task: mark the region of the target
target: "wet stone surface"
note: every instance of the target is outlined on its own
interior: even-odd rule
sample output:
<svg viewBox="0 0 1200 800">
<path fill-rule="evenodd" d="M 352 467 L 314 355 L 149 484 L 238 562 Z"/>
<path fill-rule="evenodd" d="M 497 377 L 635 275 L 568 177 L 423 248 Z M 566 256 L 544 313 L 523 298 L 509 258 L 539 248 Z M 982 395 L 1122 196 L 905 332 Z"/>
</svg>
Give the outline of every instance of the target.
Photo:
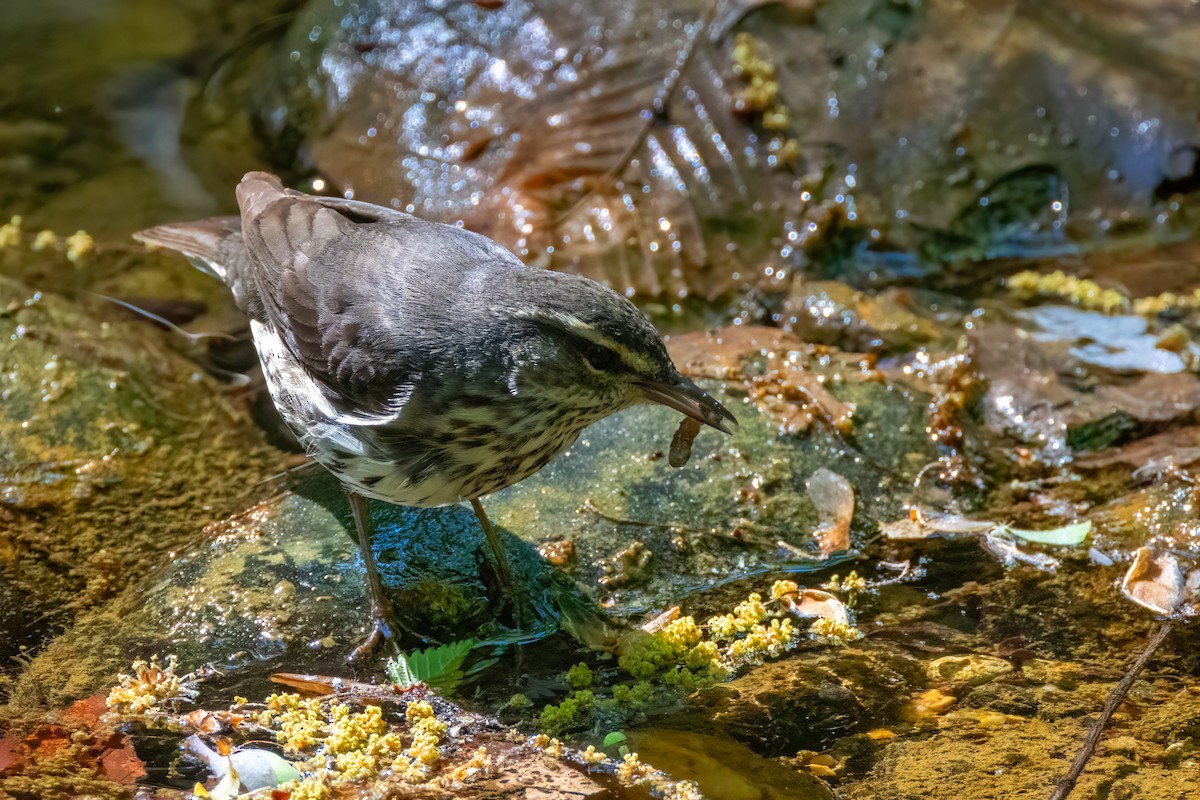
<svg viewBox="0 0 1200 800">
<path fill-rule="evenodd" d="M 303 751 L 346 780 L 335 795 L 644 798 L 628 749 L 713 798 L 1046 798 L 1092 720 L 1158 622 L 1137 596 L 1186 599 L 1200 546 L 1197 220 L 1196 19 L 1169 2 L 1120 0 L 1099 9 L 1077 2 L 775 3 L 708 19 L 706 4 L 291 2 L 61 2 L 5 10 L 0 31 L 0 261 L 0 795 L 32 800 L 83 796 L 180 798 L 212 775 L 178 755 L 183 729 L 215 739 L 258 718 L 276 671 L 308 673 L 301 685 L 383 694 L 392 732 L 413 735 L 378 654 L 351 668 L 343 659 L 367 630 L 363 569 L 341 489 L 271 432 L 242 320 L 219 283 L 176 260 L 131 246 L 132 229 L 230 209 L 232 182 L 270 155 L 290 185 L 375 199 L 493 233 L 529 261 L 597 276 L 647 304 L 681 369 L 720 397 L 742 421 L 734 437 L 703 429 L 684 468 L 668 465 L 678 414 L 646 405 L 601 422 L 539 475 L 484 501 L 519 577 L 527 618 L 500 591 L 483 535 L 468 507 L 413 511 L 372 503 L 373 547 L 415 664 L 439 660 L 423 646 L 466 641 L 458 684 L 432 703 L 448 727 L 436 753 L 450 779 L 488 745 L 492 782 L 437 785 L 379 777 L 377 757 L 414 744 L 336 738 L 333 712 Z M 1123 703 L 1081 780 L 1076 796 L 1155 798 L 1199 794 L 1200 664 L 1194 627 L 1180 622 Z M 141 665 L 169 697 L 151 698 L 150 716 L 104 722 L 105 695 L 134 659 L 171 653 L 204 680 Z M 233 334 L 240 344 L 171 335 L 90 292 L 130 299 L 194 330 Z M 1024 539 L 1001 524 L 1040 533 L 1087 521 L 1082 540 L 1056 544 Z M 284 752 L 275 728 L 238 728 L 237 744 Z M 1124 590 L 1129 564 L 1140 563 L 1147 596 Z"/>
</svg>

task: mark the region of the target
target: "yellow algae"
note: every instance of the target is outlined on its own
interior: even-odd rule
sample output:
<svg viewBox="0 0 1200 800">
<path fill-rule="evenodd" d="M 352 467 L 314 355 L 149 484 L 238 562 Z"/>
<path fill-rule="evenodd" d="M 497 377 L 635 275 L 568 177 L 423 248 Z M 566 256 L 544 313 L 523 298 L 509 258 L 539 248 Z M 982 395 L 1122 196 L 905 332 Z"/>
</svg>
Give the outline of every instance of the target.
<svg viewBox="0 0 1200 800">
<path fill-rule="evenodd" d="M 830 592 L 842 591 L 848 595 L 847 604 L 851 604 L 851 599 L 858 593 L 865 591 L 868 587 L 867 580 L 858 575 L 856 571 L 852 571 L 843 577 L 837 574 L 834 575 L 821 587 Z"/>
<path fill-rule="evenodd" d="M 794 581 L 788 580 L 778 580 L 773 583 L 770 592 L 771 600 L 777 601 L 785 597 L 793 596 L 799 594 L 801 588 Z"/>
<path fill-rule="evenodd" d="M 58 244 L 58 236 L 53 230 L 42 230 L 37 233 L 33 242 L 30 247 L 34 251 L 41 251 L 49 249 L 55 249 Z"/>
<path fill-rule="evenodd" d="M 107 708 L 124 717 L 138 716 L 158 707 L 164 702 L 181 698 L 182 680 L 176 673 L 178 659 L 173 655 L 169 655 L 165 665 L 159 663 L 157 656 L 148 661 L 138 660 L 132 664 L 132 674 L 122 674 L 118 676 L 118 685 L 111 689 L 105 700 Z"/>
<path fill-rule="evenodd" d="M 654 796 L 676 800 L 701 800 L 702 796 L 697 785 L 690 781 L 673 781 L 664 773 L 641 761 L 637 753 L 627 753 L 614 773 L 618 781 L 626 787 L 645 787 Z"/>
<path fill-rule="evenodd" d="M 616 776 L 621 783 L 627 786 L 638 785 L 647 781 L 654 774 L 654 769 L 648 765 L 641 763 L 637 753 L 627 753 L 615 772 Z"/>
<path fill-rule="evenodd" d="M 266 701 L 266 709 L 258 715 L 257 722 L 265 727 L 274 727 L 276 731 L 276 739 L 286 752 L 297 753 L 315 746 L 322 741 L 325 735 L 326 715 L 319 698 L 302 698 L 294 693 L 272 694 Z"/>
<path fill-rule="evenodd" d="M 1022 271 L 1006 279 L 1006 286 L 1015 297 L 1025 301 L 1050 297 L 1065 300 L 1081 308 L 1109 313 L 1128 309 L 1131 301 L 1115 289 L 1106 289 L 1090 279 L 1082 279 L 1057 270 L 1046 275 L 1033 271 Z"/>
<path fill-rule="evenodd" d="M 468 783 L 490 772 L 494 766 L 485 746 L 481 746 L 472 753 L 470 758 L 451 773 L 451 780 L 455 783 L 461 784 Z"/>
<path fill-rule="evenodd" d="M 311 777 L 298 780 L 289 781 L 279 785 L 278 790 L 287 793 L 288 800 L 328 800 L 332 796 L 330 787 L 319 777 Z"/>
<path fill-rule="evenodd" d="M 325 748 L 328 752 L 336 754 L 364 750 L 373 736 L 378 737 L 387 731 L 387 723 L 383 720 L 381 707 L 368 705 L 361 713 L 353 713 L 349 705 L 337 704 L 330 707 L 329 716 L 331 721 L 328 734 L 324 741 Z"/>
<path fill-rule="evenodd" d="M 73 263 L 78 263 L 82 261 L 86 255 L 92 252 L 95 247 L 94 239 L 85 231 L 79 230 L 73 234 L 65 238 L 65 242 L 67 250 L 67 258 Z"/>
<path fill-rule="evenodd" d="M 815 620 L 810 628 L 810 634 L 817 640 L 830 645 L 840 646 L 863 638 L 864 634 L 858 629 L 848 623 L 833 619 L 823 617 Z"/>
<path fill-rule="evenodd" d="M 752 664 L 778 657 L 797 646 L 800 636 L 793 620 L 777 608 L 773 611 L 758 593 L 752 593 L 726 614 L 713 616 L 701 625 L 694 617 L 662 615 L 653 624 L 625 635 L 618 644 L 618 667 L 634 681 L 613 685 L 611 697 L 598 697 L 589 689 L 574 688 L 593 685 L 594 675 L 579 664 L 567 673 L 567 682 L 575 690 L 556 705 L 545 706 L 538 717 L 539 728 L 548 734 L 584 727 L 593 719 L 629 718 L 649 704 L 677 702 L 679 696 L 711 685 Z M 860 638 L 863 634 L 848 624 L 818 620 L 814 623 L 815 635 L 829 644 L 840 644 Z M 778 581 L 770 588 L 771 603 L 800 594 L 800 588 L 793 581 Z"/>
<path fill-rule="evenodd" d="M 597 751 L 594 745 L 589 745 L 586 750 L 581 753 L 581 757 L 584 762 L 589 765 L 594 765 L 608 760 L 607 754 L 601 751 Z"/>
<path fill-rule="evenodd" d="M 790 109 L 779 98 L 779 86 L 774 65 L 771 61 L 763 56 L 760 41 L 751 34 L 743 32 L 736 35 L 732 54 L 733 70 L 743 85 L 734 95 L 735 108 L 739 113 L 756 120 L 763 130 L 776 134 L 769 143 L 769 149 L 774 155 L 774 166 L 781 166 L 791 163 L 799 157 L 799 146 L 795 139 L 783 134 L 791 126 Z"/>
<path fill-rule="evenodd" d="M 775 658 L 781 655 L 793 646 L 795 642 L 796 632 L 790 619 L 772 619 L 768 625 L 756 625 L 744 638 L 736 640 L 730 645 L 727 655 L 728 659 L 739 666 L 748 664 L 759 663 L 767 657 Z"/>
<path fill-rule="evenodd" d="M 21 228 L 22 218 L 19 216 L 13 216 L 8 223 L 0 226 L 0 249 L 19 245 L 21 241 Z"/>
</svg>

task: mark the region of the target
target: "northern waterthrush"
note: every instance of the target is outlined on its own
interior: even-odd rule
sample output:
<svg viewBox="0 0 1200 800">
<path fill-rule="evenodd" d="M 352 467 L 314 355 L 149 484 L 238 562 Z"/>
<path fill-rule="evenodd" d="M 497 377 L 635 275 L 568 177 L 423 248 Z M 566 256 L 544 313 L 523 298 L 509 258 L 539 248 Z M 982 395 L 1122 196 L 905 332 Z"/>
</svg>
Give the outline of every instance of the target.
<svg viewBox="0 0 1200 800">
<path fill-rule="evenodd" d="M 659 402 L 726 433 L 736 420 L 722 405 L 678 373 L 651 322 L 628 299 L 587 278 L 525 266 L 507 250 L 483 236 L 361 201 L 309 195 L 284 188 L 274 175 L 252 171 L 236 187 L 241 215 L 165 225 L 134 234 L 142 242 L 178 250 L 229 285 L 239 308 L 247 314 L 269 390 L 279 412 L 311 456 L 339 478 L 349 497 L 368 577 L 374 624 L 370 645 L 391 634 L 389 613 L 370 547 L 365 497 L 411 506 L 438 506 L 469 500 L 485 532 L 502 580 L 514 586 L 504 551 L 478 499 L 529 477 L 572 443 L 586 426 L 638 402 Z"/>
</svg>

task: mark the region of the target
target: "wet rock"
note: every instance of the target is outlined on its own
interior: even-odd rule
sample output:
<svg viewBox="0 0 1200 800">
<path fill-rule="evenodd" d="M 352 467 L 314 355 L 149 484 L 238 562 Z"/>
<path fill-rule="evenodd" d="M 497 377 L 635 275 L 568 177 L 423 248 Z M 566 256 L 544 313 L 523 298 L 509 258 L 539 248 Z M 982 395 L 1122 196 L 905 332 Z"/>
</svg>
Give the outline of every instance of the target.
<svg viewBox="0 0 1200 800">
<path fill-rule="evenodd" d="M 879 467 L 923 439 L 914 425 L 907 435 L 891 422 L 898 415 L 919 419 L 920 410 L 874 383 L 851 386 L 863 421 L 851 437 L 861 450 L 844 447 L 838 437 L 782 435 L 775 423 L 733 395 L 721 395 L 742 421 L 735 437 L 702 431 L 689 464 L 671 469 L 664 454 L 678 415 L 660 407 L 638 406 L 589 428 L 575 445 L 537 475 L 484 501 L 508 548 L 538 616 L 525 633 L 548 633 L 563 614 L 572 630 L 597 626 L 594 601 L 621 616 L 675 604 L 698 589 L 783 565 L 820 565 L 819 514 L 808 495 L 805 481 L 820 468 L 835 469 L 859 492 L 850 531 L 852 543 L 873 532 L 879 517 L 897 514 L 896 499 Z M 98 552 L 84 559 L 88 583 L 100 606 L 35 664 L 37 691 L 58 698 L 68 685 L 85 684 L 82 673 L 60 674 L 56 666 L 68 662 L 117 669 L 135 653 L 176 652 L 187 669 L 209 661 L 229 663 L 268 659 L 252 672 L 261 675 L 276 658 L 338 659 L 362 637 L 366 603 L 361 570 L 342 493 L 333 479 L 315 467 L 282 494 L 278 485 L 258 487 L 267 499 L 201 531 L 192 523 L 173 544 L 173 561 L 157 570 L 128 573 L 137 593 L 119 592 L 105 576 L 123 568 Z M 402 623 L 416 633 L 440 641 L 466 637 L 508 637 L 516 620 L 490 569 L 481 530 L 466 506 L 416 511 L 371 502 L 375 555 Z M 574 556 L 551 568 L 537 553 L 539 547 L 558 545 L 569 539 Z M 112 489 L 97 488 L 92 496 L 99 499 Z"/>
<path fill-rule="evenodd" d="M 867 640 L 852 645 L 800 653 L 787 659 L 762 665 L 731 681 L 695 693 L 687 710 L 658 723 L 684 730 L 720 732 L 737 740 L 763 756 L 793 755 L 800 750 L 822 751 L 870 717 L 892 715 L 908 702 L 911 692 L 924 686 L 926 681 L 920 661 L 892 643 Z"/>
<path fill-rule="evenodd" d="M 101 572 L 139 576 L 172 546 L 194 535 L 203 523 L 247 498 L 247 489 L 276 464 L 247 419 L 234 411 L 220 395 L 219 388 L 140 325 L 111 323 L 60 298 L 31 290 L 12 281 L 0 281 L 0 389 L 5 400 L 0 406 L 0 494 L 4 497 L 5 545 L 21 555 L 16 582 L 34 594 L 86 606 L 89 583 Z"/>
<path fill-rule="evenodd" d="M 245 506 L 259 481 L 279 468 L 276 454 L 264 445 L 247 418 L 230 407 L 217 385 L 168 348 L 159 334 L 138 324 L 106 321 L 101 310 L 87 308 L 7 279 L 0 279 L 0 490 L 0 567 L 15 590 L 27 595 L 32 606 L 64 609 L 63 619 L 106 604 L 119 605 L 154 566 L 169 561 L 169 550 L 195 540 L 205 522 Z"/>
<path fill-rule="evenodd" d="M 947 800 L 954 798 L 1048 796 L 1068 766 L 1086 730 L 1086 719 L 1050 722 L 965 708 L 940 718 L 937 729 L 916 737 L 897 737 L 873 753 L 872 766 L 863 776 L 839 783 L 839 794 L 852 800 L 906 800 L 913 797 Z M 1144 797 L 1186 795 L 1200 790 L 1200 780 L 1179 761 L 1173 761 L 1159 744 L 1135 739 L 1119 742 L 1115 749 L 1102 749 L 1090 762 L 1075 790 L 1087 797 L 1111 792 L 1111 796 Z M 1120 737 L 1123 724 L 1109 736 Z M 975 691 L 1001 686 L 992 684 Z M 1183 710 L 1168 701 L 1175 711 Z"/>
<path fill-rule="evenodd" d="M 984 402 L 987 420 L 994 429 L 1035 448 L 1051 463 L 1059 463 L 1073 450 L 1099 450 L 1128 440 L 1149 427 L 1187 418 L 1200 408 L 1200 381 L 1190 372 L 1141 372 L 1121 378 L 1089 366 L 1077 355 L 1074 336 L 1032 335 L 1018 327 L 1000 323 L 979 325 L 970 336 L 975 362 L 988 387 Z"/>
<path fill-rule="evenodd" d="M 740 744 L 719 736 L 655 728 L 632 731 L 628 737 L 628 746 L 644 760 L 669 773 L 676 769 L 695 780 L 704 796 L 724 800 L 833 800 L 832 790 L 809 773 L 793 771 L 772 760 L 766 759 Z"/>
<path fill-rule="evenodd" d="M 850 351 L 903 350 L 942 338 L 958 316 L 956 300 L 948 296 L 940 296 L 909 290 L 892 288 L 872 296 L 836 281 L 810 281 L 796 278 L 781 311 L 781 325 L 807 342 L 830 344 Z"/>
<path fill-rule="evenodd" d="M 36 651 L 45 639 L 57 631 L 61 624 L 61 619 L 50 608 L 38 606 L 28 594 L 13 584 L 11 580 L 0 576 L 0 629 L 4 634 L 0 639 L 0 672 L 19 663 L 17 657 Z"/>
<path fill-rule="evenodd" d="M 1037 715 L 1041 707 L 1039 691 L 1034 687 L 1004 683 L 990 683 L 972 690 L 961 700 L 962 707 L 986 709 L 1004 714 L 1025 717 L 1032 717 Z"/>
<path fill-rule="evenodd" d="M 935 684 L 962 685 L 977 686 L 987 683 L 1014 670 L 1012 663 L 1003 659 L 979 654 L 971 654 L 960 656 L 946 656 L 936 659 L 927 666 L 926 671 L 931 682 Z"/>
</svg>

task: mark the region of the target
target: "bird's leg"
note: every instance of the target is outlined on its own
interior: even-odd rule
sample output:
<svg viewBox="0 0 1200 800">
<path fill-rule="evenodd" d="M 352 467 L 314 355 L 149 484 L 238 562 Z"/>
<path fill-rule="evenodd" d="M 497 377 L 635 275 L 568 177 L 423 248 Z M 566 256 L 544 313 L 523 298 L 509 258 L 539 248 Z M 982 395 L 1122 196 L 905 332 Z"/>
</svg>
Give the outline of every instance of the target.
<svg viewBox="0 0 1200 800">
<path fill-rule="evenodd" d="M 470 502 L 485 534 L 494 558 L 504 592 L 509 595 L 515 606 L 520 623 L 525 615 L 524 612 L 527 605 L 528 599 L 519 587 L 508 561 L 507 556 L 499 537 L 492 526 L 479 499 L 473 497 Z"/>
<path fill-rule="evenodd" d="M 371 605 L 372 630 L 365 640 L 354 649 L 347 660 L 357 662 L 376 648 L 384 639 L 394 643 L 399 629 L 395 622 L 391 606 L 386 597 L 374 558 L 370 540 L 370 523 L 365 497 L 347 489 L 346 494 L 348 498 L 355 524 L 360 550 L 364 561 Z"/>
</svg>

